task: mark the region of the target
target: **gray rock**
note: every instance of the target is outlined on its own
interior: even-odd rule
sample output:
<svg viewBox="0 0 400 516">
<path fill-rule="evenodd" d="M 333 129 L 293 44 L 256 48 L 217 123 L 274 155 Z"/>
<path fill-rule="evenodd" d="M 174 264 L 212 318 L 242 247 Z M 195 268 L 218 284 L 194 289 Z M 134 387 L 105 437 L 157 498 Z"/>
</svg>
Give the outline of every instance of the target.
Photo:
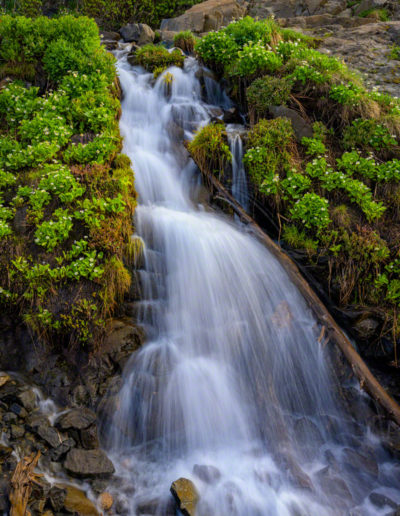
<svg viewBox="0 0 400 516">
<path fill-rule="evenodd" d="M 284 117 L 289 119 L 292 123 L 293 128 L 296 136 L 296 139 L 300 142 L 303 137 L 312 137 L 313 133 L 311 124 L 307 122 L 300 116 L 298 112 L 290 108 L 283 106 L 270 106 L 269 110 L 271 114 L 274 118 L 280 117 Z"/>
<path fill-rule="evenodd" d="M 37 430 L 37 434 L 44 440 L 53 448 L 57 448 L 61 443 L 67 439 L 67 437 L 59 432 L 53 427 L 47 425 L 40 425 Z"/>
<path fill-rule="evenodd" d="M 69 473 L 80 477 L 93 476 L 104 476 L 111 475 L 115 471 L 112 463 L 105 453 L 101 450 L 91 450 L 75 449 L 76 448 L 70 450 L 64 463 L 64 467 Z"/>
<path fill-rule="evenodd" d="M 33 411 L 36 406 L 37 401 L 35 393 L 30 389 L 27 389 L 19 393 L 18 398 L 20 401 L 23 407 L 29 412 Z"/>
<path fill-rule="evenodd" d="M 22 418 L 25 418 L 27 415 L 27 411 L 20 405 L 16 403 L 13 403 L 10 407 L 11 412 Z"/>
<path fill-rule="evenodd" d="M 98 431 L 97 427 L 98 426 L 93 424 L 87 428 L 80 431 L 81 443 L 84 449 L 95 449 L 99 447 Z"/>
<path fill-rule="evenodd" d="M 66 430 L 73 429 L 79 430 L 87 428 L 91 425 L 96 422 L 96 414 L 89 409 L 85 408 L 75 408 L 60 417 L 56 422 L 56 426 L 62 430 Z"/>
<path fill-rule="evenodd" d="M 53 462 L 59 461 L 68 451 L 76 445 L 76 443 L 73 438 L 68 438 L 64 441 L 58 446 L 50 451 L 50 457 Z"/>
<path fill-rule="evenodd" d="M 380 9 L 386 6 L 388 2 L 386 1 L 388 0 L 363 0 L 354 8 L 354 12 L 357 16 L 364 12 L 368 10 L 375 9 Z"/>
<path fill-rule="evenodd" d="M 11 435 L 13 439 L 19 439 L 23 437 L 25 433 L 25 431 L 24 427 L 16 425 L 12 424 L 14 425 L 11 425 Z"/>
<path fill-rule="evenodd" d="M 358 473 L 365 474 L 373 478 L 377 478 L 379 471 L 378 465 L 375 458 L 373 453 L 366 450 L 362 452 L 356 451 L 347 447 L 344 451 L 343 458 L 345 464 L 350 467 L 350 469 Z"/>
<path fill-rule="evenodd" d="M 144 45 L 149 43 L 153 43 L 155 36 L 154 32 L 148 25 L 140 23 L 133 23 L 126 25 L 120 29 L 120 33 L 125 42 L 134 42 L 140 45 Z"/>
<path fill-rule="evenodd" d="M 386 496 L 380 493 L 374 492 L 369 495 L 369 497 L 370 501 L 377 507 L 378 507 L 382 508 L 386 506 L 396 509 L 397 505 L 393 500 Z"/>
<path fill-rule="evenodd" d="M 208 484 L 213 484 L 217 482 L 221 477 L 221 473 L 219 469 L 213 466 L 209 465 L 199 465 L 195 464 L 193 468 L 193 472 L 197 477 L 203 481 Z"/>
<path fill-rule="evenodd" d="M 247 2 L 240 3 L 236 0 L 208 0 L 192 7 L 179 17 L 163 20 L 161 24 L 161 32 L 162 36 L 166 32 L 177 32 L 189 30 L 195 33 L 199 34 L 213 30 L 218 30 L 223 26 L 227 25 L 228 23 L 245 15 L 247 6 Z"/>
<path fill-rule="evenodd" d="M 365 339 L 370 339 L 376 332 L 379 326 L 379 322 L 373 318 L 367 317 L 356 322 L 353 327 L 355 331 L 356 331 L 360 338 Z"/>
</svg>

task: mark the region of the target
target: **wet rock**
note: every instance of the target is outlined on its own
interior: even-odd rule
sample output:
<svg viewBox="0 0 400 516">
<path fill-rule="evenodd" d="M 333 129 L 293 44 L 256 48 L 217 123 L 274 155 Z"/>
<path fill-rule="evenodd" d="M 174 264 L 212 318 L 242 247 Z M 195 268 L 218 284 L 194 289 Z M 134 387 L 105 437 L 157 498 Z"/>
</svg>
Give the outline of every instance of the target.
<svg viewBox="0 0 400 516">
<path fill-rule="evenodd" d="M 55 425 L 62 430 L 68 430 L 72 429 L 79 430 L 88 428 L 91 425 L 96 422 L 96 414 L 89 409 L 85 408 L 77 408 L 69 411 L 58 419 Z"/>
<path fill-rule="evenodd" d="M 317 445 L 322 445 L 324 441 L 321 433 L 317 425 L 312 421 L 306 417 L 302 417 L 296 421 L 294 427 L 296 438 L 300 444 L 305 445 L 310 445 L 313 447 Z"/>
<path fill-rule="evenodd" d="M 59 461 L 62 457 L 64 455 L 72 448 L 76 445 L 76 442 L 71 438 L 67 438 L 58 446 L 50 451 L 50 457 L 52 461 Z"/>
<path fill-rule="evenodd" d="M 29 505 L 32 510 L 40 514 L 43 514 L 45 505 L 51 488 L 50 484 L 43 478 L 39 478 L 32 484 L 32 488 Z"/>
<path fill-rule="evenodd" d="M 68 438 L 59 432 L 53 427 L 46 425 L 40 425 L 37 430 L 37 434 L 53 448 L 57 448 L 60 444 Z"/>
<path fill-rule="evenodd" d="M 14 439 L 19 439 L 23 437 L 25 433 L 25 431 L 24 427 L 16 425 L 11 425 L 11 437 Z"/>
<path fill-rule="evenodd" d="M 20 405 L 16 403 L 13 403 L 10 407 L 10 411 L 22 418 L 24 418 L 28 415 L 26 410 Z"/>
<path fill-rule="evenodd" d="M 69 486 L 66 489 L 66 494 L 64 502 L 64 507 L 67 511 L 80 516 L 98 516 L 98 512 L 93 502 L 87 498 L 86 494 L 82 491 L 75 487 Z"/>
<path fill-rule="evenodd" d="M 18 398 L 22 406 L 29 412 L 33 411 L 35 409 L 37 401 L 36 400 L 36 396 L 34 392 L 30 389 L 25 389 L 27 390 L 24 390 L 18 394 Z"/>
<path fill-rule="evenodd" d="M 219 469 L 214 466 L 210 465 L 199 465 L 195 464 L 193 468 L 193 472 L 197 477 L 203 481 L 208 484 L 213 484 L 217 482 L 221 477 L 221 473 Z"/>
<path fill-rule="evenodd" d="M 300 116 L 298 112 L 290 108 L 283 106 L 270 106 L 269 110 L 271 114 L 274 118 L 281 117 L 288 118 L 292 123 L 293 129 L 295 133 L 297 141 L 300 142 L 303 137 L 312 137 L 313 133 L 311 124 L 306 121 Z"/>
<path fill-rule="evenodd" d="M 121 35 L 117 32 L 111 31 L 101 31 L 100 35 L 101 39 L 112 41 L 118 41 L 121 39 Z"/>
<path fill-rule="evenodd" d="M 4 414 L 3 419 L 2 417 L 3 422 L 8 423 L 12 422 L 13 421 L 17 421 L 18 418 L 17 415 L 11 412 L 6 412 L 8 413 Z"/>
<path fill-rule="evenodd" d="M 6 513 L 8 513 L 9 507 L 10 506 L 9 499 L 10 484 L 8 480 L 4 478 L 0 479 L 0 512 L 1 514 Z"/>
<path fill-rule="evenodd" d="M 198 34 L 214 30 L 218 30 L 232 21 L 245 15 L 247 6 L 247 2 L 239 2 L 235 0 L 208 0 L 192 7 L 179 17 L 163 20 L 161 24 L 161 32 L 167 31 L 178 32 L 188 30 Z"/>
<path fill-rule="evenodd" d="M 4 386 L 4 385 L 10 381 L 11 381 L 11 377 L 8 375 L 4 373 L 0 373 L 0 388 Z"/>
<path fill-rule="evenodd" d="M 174 497 L 177 504 L 179 508 L 185 516 L 195 516 L 196 507 L 199 499 L 199 495 L 197 490 L 194 484 L 191 480 L 185 478 L 181 478 L 172 483 L 171 488 L 171 492 Z"/>
<path fill-rule="evenodd" d="M 223 117 L 223 121 L 227 124 L 238 124 L 242 123 L 242 121 L 239 110 L 238 110 L 236 106 L 224 111 Z"/>
<path fill-rule="evenodd" d="M 144 45 L 149 43 L 153 43 L 155 36 L 154 32 L 148 25 L 140 23 L 131 23 L 133 24 L 128 24 L 120 29 L 120 33 L 125 42 L 134 42 L 140 45 Z"/>
<path fill-rule="evenodd" d="M 374 492 L 370 494 L 369 498 L 372 503 L 377 507 L 382 508 L 386 506 L 396 509 L 397 508 L 397 504 L 391 499 L 385 495 L 384 495 L 380 493 Z"/>
<path fill-rule="evenodd" d="M 105 453 L 101 450 L 90 450 L 76 449 L 74 448 L 69 451 L 63 466 L 69 473 L 81 477 L 90 476 L 106 476 L 111 475 L 115 471 L 112 463 Z"/>
<path fill-rule="evenodd" d="M 347 447 L 344 451 L 343 459 L 345 464 L 350 467 L 350 469 L 358 473 L 365 474 L 373 478 L 377 478 L 379 472 L 378 465 L 374 456 L 373 452 L 363 451 L 364 452 L 354 450 Z"/>
<path fill-rule="evenodd" d="M 98 502 L 102 510 L 107 511 L 109 511 L 112 507 L 114 502 L 113 498 L 111 494 L 107 492 L 103 492 L 100 496 Z"/>
<path fill-rule="evenodd" d="M 97 425 L 92 425 L 87 428 L 80 431 L 81 443 L 82 447 L 86 449 L 95 449 L 99 447 L 99 443 Z"/>
<path fill-rule="evenodd" d="M 322 490 L 322 491 L 327 493 L 330 498 L 334 500 L 337 507 L 341 509 L 341 511 L 351 506 L 353 502 L 353 499 L 350 491 L 345 481 L 339 476 L 335 474 L 331 467 L 327 467 L 317 473 Z"/>
<path fill-rule="evenodd" d="M 60 511 L 64 506 L 64 502 L 66 497 L 67 491 L 66 487 L 56 485 L 56 486 L 51 487 L 50 491 L 49 492 L 49 497 L 52 508 L 56 511 Z"/>
<path fill-rule="evenodd" d="M 353 329 L 358 333 L 359 338 L 365 339 L 369 339 L 374 336 L 379 326 L 379 322 L 372 318 L 367 317 L 358 321 L 353 325 Z"/>
</svg>

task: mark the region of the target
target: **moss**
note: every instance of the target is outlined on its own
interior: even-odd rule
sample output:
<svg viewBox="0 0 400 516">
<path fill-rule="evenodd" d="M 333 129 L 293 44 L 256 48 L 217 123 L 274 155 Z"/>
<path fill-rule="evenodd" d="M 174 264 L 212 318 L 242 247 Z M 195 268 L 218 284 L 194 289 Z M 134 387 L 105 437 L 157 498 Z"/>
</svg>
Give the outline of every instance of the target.
<svg viewBox="0 0 400 516">
<path fill-rule="evenodd" d="M 194 52 L 194 49 L 197 38 L 194 35 L 190 30 L 180 32 L 174 36 L 174 45 L 184 51 L 185 53 L 190 54 Z"/>
<path fill-rule="evenodd" d="M 142 47 L 136 51 L 135 60 L 138 65 L 143 66 L 148 71 L 153 72 L 157 69 L 164 68 L 171 66 L 183 67 L 184 57 L 180 50 L 174 50 L 170 53 L 165 47 L 149 44 Z"/>
<path fill-rule="evenodd" d="M 253 121 L 265 117 L 268 113 L 268 108 L 271 106 L 275 106 L 286 105 L 287 101 L 289 100 L 292 86 L 290 79 L 270 76 L 267 75 L 259 79 L 256 79 L 246 91 L 247 100 L 249 108 L 250 115 Z"/>
<path fill-rule="evenodd" d="M 359 17 L 364 17 L 373 18 L 379 21 L 389 21 L 390 19 L 389 11 L 386 8 L 378 9 L 371 8 L 360 13 Z"/>
<path fill-rule="evenodd" d="M 188 148 L 194 159 L 201 169 L 221 177 L 224 173 L 225 166 L 232 158 L 227 141 L 227 135 L 223 124 L 218 123 L 208 125 L 200 129 L 196 134 L 193 140 L 189 143 Z"/>
</svg>

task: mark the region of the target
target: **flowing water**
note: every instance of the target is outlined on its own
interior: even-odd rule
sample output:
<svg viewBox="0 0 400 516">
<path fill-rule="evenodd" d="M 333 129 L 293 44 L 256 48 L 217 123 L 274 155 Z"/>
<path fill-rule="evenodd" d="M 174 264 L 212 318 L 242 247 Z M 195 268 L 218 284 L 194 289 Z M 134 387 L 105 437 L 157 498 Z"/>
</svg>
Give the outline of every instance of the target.
<svg viewBox="0 0 400 516">
<path fill-rule="evenodd" d="M 117 468 L 119 497 L 125 514 L 172 514 L 170 483 L 180 477 L 192 478 L 201 494 L 196 516 L 260 516 L 366 514 L 389 514 L 389 506 L 379 509 L 371 504 L 367 496 L 374 490 L 400 502 L 398 489 L 399 469 L 389 461 L 377 440 L 351 418 L 340 396 L 339 386 L 323 342 L 319 343 L 321 329 L 278 261 L 247 230 L 196 202 L 198 175 L 181 142 L 191 138 L 195 130 L 209 121 L 217 102 L 229 106 L 225 95 L 209 82 L 205 89 L 210 95 L 207 103 L 198 78 L 200 69 L 194 58 L 187 58 L 184 70 L 171 67 L 172 84 L 163 75 L 154 83 L 151 75 L 128 64 L 123 54 L 118 61 L 123 94 L 121 131 L 124 136 L 124 150 L 132 159 L 139 199 L 136 215 L 136 230 L 145 243 L 144 268 L 140 271 L 143 299 L 139 306 L 140 320 L 147 330 L 148 342 L 127 363 L 113 419 L 107 422 L 107 446 Z"/>
<path fill-rule="evenodd" d="M 244 154 L 242 136 L 242 126 L 228 125 L 227 130 L 228 139 L 232 156 L 232 194 L 236 201 L 247 211 L 249 206 L 248 207 L 249 198 L 246 174 L 243 159 Z"/>
</svg>

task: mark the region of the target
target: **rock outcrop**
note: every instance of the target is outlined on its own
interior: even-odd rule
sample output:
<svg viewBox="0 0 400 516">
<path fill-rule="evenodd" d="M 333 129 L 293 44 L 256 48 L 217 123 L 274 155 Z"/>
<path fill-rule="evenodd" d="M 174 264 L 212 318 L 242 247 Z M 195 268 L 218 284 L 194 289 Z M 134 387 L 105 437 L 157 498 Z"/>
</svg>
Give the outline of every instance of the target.
<svg viewBox="0 0 400 516">
<path fill-rule="evenodd" d="M 161 24 L 161 32 L 177 32 L 189 30 L 197 34 L 208 32 L 212 30 L 218 30 L 223 26 L 227 25 L 228 23 L 245 15 L 247 8 L 247 2 L 236 0 L 208 0 L 208 1 L 195 5 L 179 17 L 163 20 Z"/>
</svg>

